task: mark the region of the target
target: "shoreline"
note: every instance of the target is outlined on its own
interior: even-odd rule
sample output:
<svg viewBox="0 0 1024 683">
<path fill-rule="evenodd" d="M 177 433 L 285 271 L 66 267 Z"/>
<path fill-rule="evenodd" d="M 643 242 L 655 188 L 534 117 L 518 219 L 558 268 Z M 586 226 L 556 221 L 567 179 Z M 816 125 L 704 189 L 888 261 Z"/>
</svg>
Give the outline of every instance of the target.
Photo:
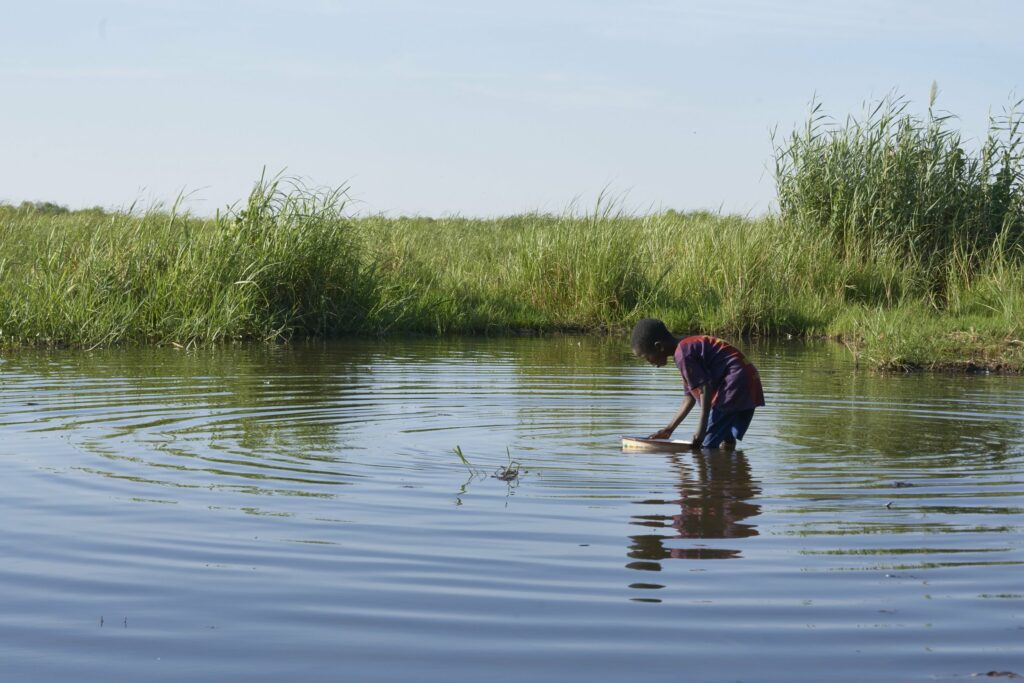
<svg viewBox="0 0 1024 683">
<path fill-rule="evenodd" d="M 965 347 L 965 357 L 941 357 L 928 359 L 912 356 L 913 360 L 888 357 L 883 361 L 870 358 L 871 345 L 854 346 L 842 335 L 829 334 L 809 335 L 719 335 L 712 331 L 699 331 L 694 333 L 722 336 L 741 345 L 751 342 L 777 342 L 822 343 L 846 348 L 854 368 L 885 374 L 934 373 L 956 375 L 1024 375 L 1024 342 L 1012 338 L 996 349 L 990 344 Z M 328 343 L 349 339 L 369 340 L 386 338 L 380 334 L 360 333 L 347 333 L 328 337 L 316 336 L 297 336 L 272 340 L 240 339 L 201 343 L 125 341 L 109 345 L 54 343 L 44 339 L 34 344 L 6 344 L 0 336 L 0 356 L 22 352 L 77 352 L 173 348 L 181 351 L 206 350 L 245 347 L 284 347 L 305 344 Z M 466 339 L 511 340 L 527 338 L 546 339 L 565 337 L 605 340 L 617 339 L 626 340 L 629 332 L 627 328 L 595 330 L 571 327 L 542 329 L 526 328 L 496 330 L 492 333 L 470 333 L 460 332 L 437 334 L 411 332 L 397 333 L 386 337 L 391 343 L 405 339 L 440 339 L 449 340 Z"/>
<path fill-rule="evenodd" d="M 846 346 L 856 362 L 882 371 L 924 369 L 958 372 L 1024 372 L 1024 115 L 1019 102 L 991 119 L 981 147 L 966 144 L 948 114 L 933 112 L 934 88 L 926 117 L 911 115 L 905 99 L 893 93 L 841 125 L 819 125 L 827 117 L 815 106 L 805 126 L 773 141 L 778 212 L 756 217 L 673 211 L 633 215 L 604 193 L 590 212 L 530 213 L 492 218 L 352 216 L 347 188 L 312 188 L 295 178 L 261 176 L 246 200 L 204 219 L 171 209 L 132 213 L 69 209 L 46 202 L 0 208 L 0 347 L 31 346 L 105 347 L 128 344 L 189 346 L 354 335 L 364 336 L 547 333 L 621 333 L 642 317 L 660 317 L 670 329 L 712 333 L 722 337 L 833 338 Z"/>
<path fill-rule="evenodd" d="M 987 245 L 958 242 L 922 256 L 910 242 L 880 237 L 867 242 L 837 242 L 835 233 L 814 223 L 775 216 L 748 218 L 699 212 L 627 216 L 602 207 L 587 215 L 530 214 L 493 219 L 348 217 L 343 196 L 262 182 L 241 210 L 209 220 L 171 213 L 51 212 L 0 206 L 0 349 L 159 346 L 193 347 L 339 337 L 586 335 L 625 335 L 639 317 L 658 317 L 672 330 L 712 334 L 728 339 L 829 339 L 846 347 L 857 365 L 881 370 L 1024 373 L 1024 247 L 1006 237 Z"/>
</svg>

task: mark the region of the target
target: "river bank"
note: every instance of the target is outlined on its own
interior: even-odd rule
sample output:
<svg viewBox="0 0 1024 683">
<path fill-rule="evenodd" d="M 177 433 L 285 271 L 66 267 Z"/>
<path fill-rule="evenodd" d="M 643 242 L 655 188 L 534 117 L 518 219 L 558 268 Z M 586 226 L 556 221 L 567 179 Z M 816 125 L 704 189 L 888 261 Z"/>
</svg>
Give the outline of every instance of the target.
<svg viewBox="0 0 1024 683">
<path fill-rule="evenodd" d="M 592 210 L 489 218 L 352 216 L 345 188 L 321 190 L 287 178 L 260 178 L 247 200 L 208 219 L 160 208 L 146 212 L 68 211 L 52 203 L 0 208 L 0 347 L 48 346 L 93 347 L 132 344 L 187 346 L 347 335 L 491 335 L 572 331 L 623 334 L 642 316 L 660 316 L 674 331 L 728 336 L 829 337 L 843 343 L 860 363 L 879 369 L 1023 370 L 1024 356 L 1024 100 L 993 119 L 981 145 L 966 145 L 945 114 L 933 114 L 934 89 L 926 118 L 914 117 L 902 98 L 889 98 L 839 125 L 814 106 L 807 124 L 777 143 L 774 155 L 779 211 L 753 218 L 698 212 L 633 215 L 602 196 Z"/>
<path fill-rule="evenodd" d="M 846 345 L 862 364 L 881 369 L 914 368 L 1020 370 L 1024 367 L 1020 323 L 1024 309 L 1024 273 L 1017 252 L 988 248 L 954 254 L 943 269 L 921 265 L 895 248 L 841 253 L 829 237 L 775 217 L 747 218 L 700 213 L 632 216 L 603 205 L 586 215 L 524 215 L 493 219 L 346 217 L 344 196 L 264 182 L 240 212 L 205 219 L 163 211 L 134 214 L 91 211 L 58 213 L 25 208 L 0 210 L 0 345 L 7 348 L 31 346 L 95 347 L 127 344 L 200 345 L 346 335 L 492 335 L 573 331 L 623 335 L 639 316 L 661 316 L 674 330 L 731 336 L 830 337 Z"/>
</svg>

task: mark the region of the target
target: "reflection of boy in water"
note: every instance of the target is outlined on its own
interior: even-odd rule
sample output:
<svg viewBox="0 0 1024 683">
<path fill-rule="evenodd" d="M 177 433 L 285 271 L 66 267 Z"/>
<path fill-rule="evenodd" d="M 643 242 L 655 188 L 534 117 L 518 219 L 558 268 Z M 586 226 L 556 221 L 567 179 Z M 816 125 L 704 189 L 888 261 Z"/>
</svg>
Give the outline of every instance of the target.
<svg viewBox="0 0 1024 683">
<path fill-rule="evenodd" d="M 752 419 L 755 408 L 765 405 L 762 386 L 757 369 L 747 361 L 739 350 L 722 340 L 706 335 L 697 335 L 676 339 L 659 319 L 647 318 L 637 322 L 631 337 L 631 348 L 635 355 L 658 367 L 664 366 L 671 354 L 682 376 L 686 395 L 673 420 L 664 428 L 652 434 L 651 438 L 668 439 L 698 400 L 701 407 L 698 427 L 692 438 L 694 446 L 707 448 L 734 447 L 737 441 L 742 439 Z"/>
<path fill-rule="evenodd" d="M 664 529 L 674 529 L 675 535 L 647 534 L 632 536 L 629 557 L 641 561 L 628 564 L 629 568 L 659 570 L 658 560 L 673 558 L 690 559 L 727 559 L 741 556 L 738 549 L 696 547 L 686 548 L 665 548 L 664 541 L 672 539 L 711 539 L 744 538 L 759 535 L 755 525 L 743 521 L 760 514 L 760 506 L 749 501 L 759 493 L 759 488 L 752 482 L 748 460 L 741 451 L 731 453 L 719 451 L 694 454 L 695 477 L 688 477 L 686 467 L 674 453 L 671 457 L 673 465 L 679 470 L 679 501 L 643 501 L 647 503 L 669 504 L 678 503 L 679 513 L 671 515 L 639 515 L 633 517 L 633 524 Z"/>
</svg>

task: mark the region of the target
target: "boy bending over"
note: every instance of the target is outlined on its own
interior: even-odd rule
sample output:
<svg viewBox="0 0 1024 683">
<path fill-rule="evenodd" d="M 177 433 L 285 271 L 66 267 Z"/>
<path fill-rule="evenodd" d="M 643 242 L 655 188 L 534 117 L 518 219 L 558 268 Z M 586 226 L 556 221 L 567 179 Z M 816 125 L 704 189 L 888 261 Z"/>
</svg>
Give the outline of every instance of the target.
<svg viewBox="0 0 1024 683">
<path fill-rule="evenodd" d="M 684 383 L 685 397 L 675 416 L 667 426 L 651 435 L 650 438 L 668 439 L 696 403 L 700 401 L 700 415 L 698 427 L 692 438 L 694 448 L 735 447 L 736 441 L 742 439 L 752 419 L 755 408 L 765 405 L 762 386 L 757 368 L 747 361 L 740 351 L 725 341 L 706 335 L 697 335 L 676 339 L 659 319 L 647 318 L 639 321 L 634 328 L 631 339 L 631 348 L 635 355 L 658 367 L 666 365 L 668 357 L 672 355 Z"/>
</svg>

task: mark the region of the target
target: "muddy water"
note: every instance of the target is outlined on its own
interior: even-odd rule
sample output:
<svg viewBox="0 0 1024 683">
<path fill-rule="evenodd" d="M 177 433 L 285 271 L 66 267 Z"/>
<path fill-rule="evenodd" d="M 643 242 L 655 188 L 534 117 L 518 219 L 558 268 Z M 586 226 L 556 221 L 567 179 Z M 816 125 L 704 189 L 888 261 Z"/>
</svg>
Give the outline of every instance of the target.
<svg viewBox="0 0 1024 683">
<path fill-rule="evenodd" d="M 653 431 L 670 419 L 680 396 L 677 374 L 640 365 L 618 344 L 558 338 L 554 340 L 351 342 L 324 345 L 189 352 L 169 350 L 5 354 L 0 361 L 0 676 L 5 681 L 680 681 L 958 681 L 989 671 L 1024 671 L 1024 433 L 1024 378 L 989 376 L 875 375 L 854 369 L 840 348 L 747 344 L 762 373 L 769 405 L 756 416 L 741 453 L 722 454 L 622 454 L 617 435 Z M 519 477 L 495 477 L 516 460 Z"/>
</svg>

